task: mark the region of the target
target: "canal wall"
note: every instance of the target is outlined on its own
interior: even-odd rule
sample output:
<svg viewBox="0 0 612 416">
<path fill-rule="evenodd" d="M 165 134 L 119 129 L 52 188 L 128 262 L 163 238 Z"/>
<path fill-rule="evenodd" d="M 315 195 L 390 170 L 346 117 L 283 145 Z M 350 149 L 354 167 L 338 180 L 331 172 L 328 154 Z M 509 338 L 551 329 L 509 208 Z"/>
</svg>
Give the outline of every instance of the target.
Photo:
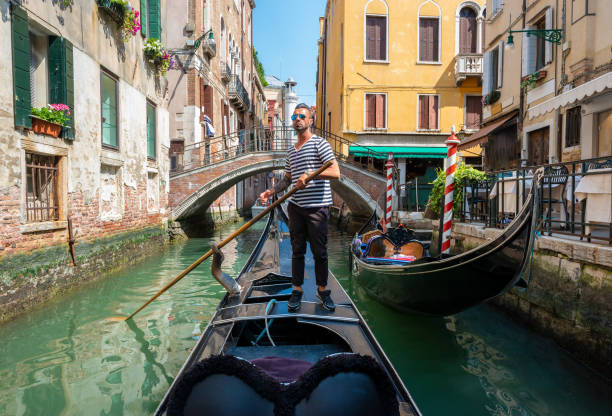
<svg viewBox="0 0 612 416">
<path fill-rule="evenodd" d="M 166 226 L 153 226 L 127 232 L 123 232 L 89 241 L 85 240 L 75 243 L 75 265 L 73 266 L 68 244 L 56 245 L 37 249 L 29 252 L 3 256 L 0 260 L 0 322 L 8 320 L 52 298 L 84 284 L 95 280 L 104 274 L 138 262 L 164 248 L 169 240 Z"/>
<path fill-rule="evenodd" d="M 536 239 L 530 284 L 527 290 L 521 291 L 515 288 L 491 301 L 534 329 L 551 338 L 582 362 L 612 379 L 612 247 L 588 243 L 580 241 L 543 236 Z M 500 235 L 503 230 L 459 223 L 453 225 L 453 251 L 462 252 L 475 247 Z"/>
</svg>

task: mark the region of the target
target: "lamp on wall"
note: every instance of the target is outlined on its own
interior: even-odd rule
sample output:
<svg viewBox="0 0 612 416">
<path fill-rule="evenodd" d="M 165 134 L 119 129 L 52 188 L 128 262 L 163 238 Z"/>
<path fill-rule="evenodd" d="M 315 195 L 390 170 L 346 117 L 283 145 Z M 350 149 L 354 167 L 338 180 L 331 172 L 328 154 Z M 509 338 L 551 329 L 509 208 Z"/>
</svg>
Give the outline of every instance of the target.
<svg viewBox="0 0 612 416">
<path fill-rule="evenodd" d="M 543 39 L 549 42 L 559 44 L 561 43 L 563 29 L 527 29 L 525 30 L 510 30 L 506 45 L 511 49 L 514 45 L 514 40 L 513 33 L 525 33 L 528 37 L 532 35 Z"/>
</svg>

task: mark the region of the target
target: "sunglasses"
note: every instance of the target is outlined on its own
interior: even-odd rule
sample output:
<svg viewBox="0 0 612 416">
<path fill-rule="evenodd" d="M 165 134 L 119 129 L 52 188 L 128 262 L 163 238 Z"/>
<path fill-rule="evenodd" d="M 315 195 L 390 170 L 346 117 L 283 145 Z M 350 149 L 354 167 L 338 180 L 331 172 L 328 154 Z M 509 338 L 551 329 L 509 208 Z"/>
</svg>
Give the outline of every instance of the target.
<svg viewBox="0 0 612 416">
<path fill-rule="evenodd" d="M 304 114 L 294 114 L 291 116 L 291 120 L 294 121 L 299 117 L 300 119 L 304 120 L 306 119 L 306 115 Z"/>
</svg>

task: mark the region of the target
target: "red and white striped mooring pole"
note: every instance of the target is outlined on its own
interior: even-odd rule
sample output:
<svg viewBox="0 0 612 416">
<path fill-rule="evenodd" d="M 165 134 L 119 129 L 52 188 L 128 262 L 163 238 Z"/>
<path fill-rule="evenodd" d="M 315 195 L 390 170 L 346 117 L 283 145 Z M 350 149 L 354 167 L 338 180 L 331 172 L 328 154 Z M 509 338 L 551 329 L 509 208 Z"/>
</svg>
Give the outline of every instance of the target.
<svg viewBox="0 0 612 416">
<path fill-rule="evenodd" d="M 446 171 L 446 177 L 444 193 L 443 231 L 442 238 L 441 253 L 446 254 L 450 254 L 450 242 L 452 225 L 453 211 L 454 177 L 455 176 L 457 147 L 460 142 L 455 136 L 454 125 L 451 131 L 451 136 L 447 139 L 445 143 L 447 146 L 447 155 L 445 163 Z"/>
<path fill-rule="evenodd" d="M 393 186 L 393 180 L 392 176 L 393 172 L 393 153 L 389 152 L 386 164 L 387 172 L 387 180 L 386 203 L 386 208 L 385 223 L 387 227 L 391 222 L 392 208 Z"/>
</svg>

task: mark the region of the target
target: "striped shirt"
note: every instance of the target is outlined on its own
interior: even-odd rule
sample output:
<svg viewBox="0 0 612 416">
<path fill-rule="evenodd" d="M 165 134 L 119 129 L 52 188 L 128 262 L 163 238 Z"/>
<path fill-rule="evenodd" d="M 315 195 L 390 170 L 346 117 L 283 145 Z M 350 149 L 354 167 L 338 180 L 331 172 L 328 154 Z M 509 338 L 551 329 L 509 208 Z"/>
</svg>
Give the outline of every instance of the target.
<svg viewBox="0 0 612 416">
<path fill-rule="evenodd" d="M 319 136 L 314 135 L 308 140 L 298 150 L 293 146 L 289 149 L 285 165 L 285 171 L 291 175 L 292 185 L 294 186 L 299 178 L 307 171 L 314 171 L 320 168 L 324 163 L 336 159 L 328 142 Z M 329 180 L 321 179 L 314 179 L 308 183 L 304 189 L 299 190 L 290 198 L 290 202 L 304 208 L 332 206 L 332 200 L 331 189 Z"/>
</svg>

